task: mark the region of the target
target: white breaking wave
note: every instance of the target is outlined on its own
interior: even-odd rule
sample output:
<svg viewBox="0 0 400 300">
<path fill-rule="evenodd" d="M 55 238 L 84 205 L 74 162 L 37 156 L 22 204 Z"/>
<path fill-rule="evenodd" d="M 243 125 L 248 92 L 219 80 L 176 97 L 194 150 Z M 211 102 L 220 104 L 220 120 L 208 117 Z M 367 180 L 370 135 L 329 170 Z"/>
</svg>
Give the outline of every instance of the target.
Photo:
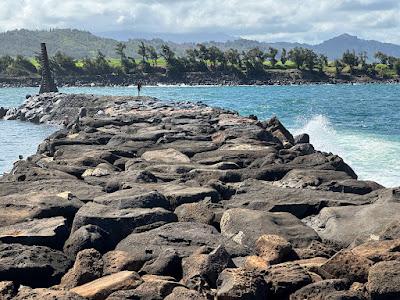
<svg viewBox="0 0 400 300">
<path fill-rule="evenodd" d="M 373 135 L 356 132 L 337 131 L 328 118 L 322 115 L 318 115 L 305 122 L 304 126 L 293 130 L 294 134 L 307 133 L 310 135 L 310 142 L 314 145 L 315 149 L 326 152 L 331 152 L 340 156 L 352 167 L 359 177 L 359 179 L 366 180 L 373 180 L 387 187 L 395 187 L 400 186 L 400 141 L 393 141 L 384 139 Z"/>
</svg>

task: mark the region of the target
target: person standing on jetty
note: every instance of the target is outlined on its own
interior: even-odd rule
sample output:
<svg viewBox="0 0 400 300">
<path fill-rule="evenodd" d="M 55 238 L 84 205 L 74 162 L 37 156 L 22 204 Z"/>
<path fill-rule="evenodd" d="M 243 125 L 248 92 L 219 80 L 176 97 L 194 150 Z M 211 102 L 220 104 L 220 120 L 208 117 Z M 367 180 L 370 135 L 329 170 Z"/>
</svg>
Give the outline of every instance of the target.
<svg viewBox="0 0 400 300">
<path fill-rule="evenodd" d="M 138 94 L 138 98 L 140 96 L 140 92 L 142 88 L 142 83 L 140 82 L 138 82 L 137 86 Z"/>
</svg>

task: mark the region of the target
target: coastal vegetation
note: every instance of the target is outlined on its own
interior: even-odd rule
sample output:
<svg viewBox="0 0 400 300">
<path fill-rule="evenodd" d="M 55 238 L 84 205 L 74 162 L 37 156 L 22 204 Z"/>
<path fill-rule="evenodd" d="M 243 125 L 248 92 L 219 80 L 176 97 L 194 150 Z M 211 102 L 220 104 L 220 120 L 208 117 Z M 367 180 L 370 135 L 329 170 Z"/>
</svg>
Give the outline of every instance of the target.
<svg viewBox="0 0 400 300">
<path fill-rule="evenodd" d="M 119 42 L 115 47 L 115 58 L 108 57 L 100 50 L 92 57 L 77 59 L 59 51 L 51 58 L 51 66 L 56 77 L 67 76 L 122 76 L 156 74 L 172 78 L 178 78 L 187 73 L 215 73 L 232 75 L 242 78 L 264 78 L 270 70 L 287 70 L 296 69 L 322 77 L 330 76 L 338 77 L 346 75 L 368 76 L 372 78 L 380 78 L 384 79 L 397 78 L 400 73 L 400 59 L 381 52 L 375 53 L 373 62 L 369 62 L 366 52 L 357 53 L 349 50 L 343 53 L 342 57 L 333 61 L 329 61 L 327 56 L 306 48 L 298 47 L 288 50 L 284 48 L 280 50 L 270 47 L 266 52 L 257 47 L 242 52 L 233 48 L 224 51 L 215 46 L 208 47 L 204 44 L 199 44 L 194 48 L 186 50 L 184 55 L 178 55 L 166 44 L 162 44 L 158 49 L 141 41 L 135 53 L 128 53 L 126 43 Z M 0 57 L 0 74 L 11 77 L 32 76 L 39 76 L 41 69 L 39 57 L 29 58 L 20 55 L 13 57 L 8 55 Z"/>
</svg>

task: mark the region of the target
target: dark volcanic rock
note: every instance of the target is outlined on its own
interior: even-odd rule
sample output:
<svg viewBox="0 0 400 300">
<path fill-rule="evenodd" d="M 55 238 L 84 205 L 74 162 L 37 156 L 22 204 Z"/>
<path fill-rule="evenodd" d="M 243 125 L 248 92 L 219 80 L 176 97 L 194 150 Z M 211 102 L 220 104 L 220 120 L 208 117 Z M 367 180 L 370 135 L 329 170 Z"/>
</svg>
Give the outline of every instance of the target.
<svg viewBox="0 0 400 300">
<path fill-rule="evenodd" d="M 104 230 L 98 226 L 94 225 L 86 225 L 81 227 L 77 230 L 71 234 L 67 241 L 65 242 L 63 250 L 69 257 L 74 258 L 81 250 L 93 248 L 103 253 L 110 249 L 110 240 L 109 233 Z"/>
<path fill-rule="evenodd" d="M 158 257 L 162 251 L 168 248 L 172 249 L 178 253 L 180 257 L 187 257 L 195 252 L 203 246 L 216 247 L 223 243 L 229 254 L 243 253 L 244 251 L 240 246 L 226 239 L 213 227 L 205 224 L 185 222 L 167 224 L 161 227 L 142 233 L 134 233 L 128 236 L 117 245 L 116 249 L 125 251 L 129 253 L 134 257 L 143 257 L 149 260 Z"/>
<path fill-rule="evenodd" d="M 39 192 L 31 193 L 25 192 L 27 193 L 13 194 L 5 196 L 0 196 L 0 226 L 6 226 L 24 222 L 29 219 L 40 218 L 49 218 L 58 216 L 62 216 L 70 220 L 72 219 L 74 215 L 83 204 L 79 201 L 69 200 L 59 196 L 52 196 L 40 193 Z M 0 184 L 0 191 L 1 189 L 1 182 Z"/>
<path fill-rule="evenodd" d="M 0 280 L 9 280 L 33 287 L 48 287 L 55 284 L 60 280 L 62 275 L 68 270 L 72 263 L 63 253 L 43 246 L 26 246 L 18 244 L 0 244 Z"/>
<path fill-rule="evenodd" d="M 271 299 L 287 299 L 290 294 L 303 287 L 311 283 L 312 281 L 311 277 L 306 270 L 299 265 L 294 263 L 281 263 L 283 264 L 274 265 L 268 268 L 266 272 L 265 279 L 268 285 L 269 289 L 268 293 Z"/>
<path fill-rule="evenodd" d="M 239 208 L 226 210 L 221 219 L 221 232 L 225 237 L 229 238 L 240 245 L 253 249 L 258 238 L 264 234 L 272 234 L 282 236 L 295 246 L 307 246 L 314 240 L 319 240 L 319 237 L 314 230 L 306 226 L 298 219 L 290 213 L 275 213 Z"/>
<path fill-rule="evenodd" d="M 267 285 L 262 276 L 259 274 L 239 268 L 235 269 L 234 268 L 230 269 L 228 268 L 223 271 L 219 276 L 218 280 L 217 299 L 243 299 L 247 300 L 254 299 L 266 299 L 267 291 Z"/>
<path fill-rule="evenodd" d="M 372 266 L 373 262 L 364 257 L 356 255 L 352 252 L 347 250 L 342 250 L 336 254 L 325 263 L 321 266 L 320 270 L 322 275 L 327 278 L 347 279 L 352 282 L 366 282 L 368 274 L 369 268 Z"/>
<path fill-rule="evenodd" d="M 309 218 L 306 223 L 317 231 L 321 238 L 327 241 L 332 242 L 342 247 L 348 247 L 356 238 L 360 241 L 366 241 L 372 235 L 379 235 L 380 232 L 391 223 L 398 220 L 398 211 L 400 208 L 400 191 L 395 189 L 379 190 L 364 196 L 371 201 L 375 201 L 374 203 L 366 205 L 339 207 L 332 207 L 324 208 L 317 216 Z"/>
<path fill-rule="evenodd" d="M 371 296 L 372 300 L 392 300 L 399 299 L 400 295 L 400 261 L 394 261 L 392 262 L 381 262 L 371 267 L 369 272 L 368 279 L 367 288 Z"/>
<path fill-rule="evenodd" d="M 151 192 L 142 194 L 138 194 L 136 190 L 126 189 L 128 190 L 123 190 L 95 198 L 94 201 L 97 203 L 120 209 L 133 208 L 152 208 L 159 207 L 169 209 L 170 205 L 169 201 L 161 194 L 157 192 Z"/>
<path fill-rule="evenodd" d="M 305 300 L 303 299 L 311 300 L 315 300 L 326 299 L 326 297 L 334 292 L 339 291 L 347 290 L 350 286 L 350 282 L 346 280 L 340 279 L 331 279 L 329 280 L 325 280 L 307 285 L 300 289 L 290 296 L 290 300 Z"/>
<path fill-rule="evenodd" d="M 371 199 L 351 194 L 335 193 L 324 191 L 306 189 L 288 188 L 280 187 L 270 183 L 257 180 L 247 180 L 237 184 L 230 185 L 236 190 L 235 195 L 227 201 L 223 201 L 226 208 L 246 208 L 250 209 L 274 212 L 288 212 L 300 218 L 303 218 L 310 215 L 316 214 L 323 208 L 327 206 L 336 206 L 359 205 L 370 203 Z"/>
<path fill-rule="evenodd" d="M 106 230 L 110 235 L 110 239 L 115 243 L 116 243 L 128 235 L 136 228 L 142 226 L 160 222 L 165 223 L 176 221 L 176 216 L 172 213 L 164 209 L 160 208 L 149 209 L 145 208 L 117 209 L 107 206 L 95 203 L 87 203 L 76 214 L 72 227 L 72 234 L 81 227 L 89 224 L 98 226 Z"/>
<path fill-rule="evenodd" d="M 103 270 L 103 263 L 101 255 L 97 250 L 93 249 L 86 249 L 79 252 L 77 256 L 73 267 L 62 277 L 60 285 L 61 286 L 66 289 L 70 289 L 74 287 L 82 285 L 86 283 L 94 280 L 102 276 Z"/>
<path fill-rule="evenodd" d="M 65 217 L 53 217 L 55 218 L 43 219 L 37 219 L 4 227 L 0 227 L 0 242 L 7 243 L 15 243 L 27 245 L 38 245 L 47 246 L 56 249 L 62 249 L 64 243 L 68 236 L 69 232 L 67 226 Z"/>
</svg>

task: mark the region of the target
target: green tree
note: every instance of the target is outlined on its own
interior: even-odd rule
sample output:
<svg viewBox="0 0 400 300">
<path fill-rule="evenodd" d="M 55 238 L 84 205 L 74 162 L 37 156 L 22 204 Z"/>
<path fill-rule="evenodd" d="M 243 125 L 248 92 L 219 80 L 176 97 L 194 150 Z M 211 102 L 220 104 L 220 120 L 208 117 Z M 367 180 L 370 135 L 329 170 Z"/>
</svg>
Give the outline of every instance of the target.
<svg viewBox="0 0 400 300">
<path fill-rule="evenodd" d="M 367 52 L 365 51 L 361 51 L 358 56 L 359 62 L 360 63 L 362 72 L 365 74 L 367 73 L 368 67 L 367 61 L 368 59 Z"/>
<path fill-rule="evenodd" d="M 0 57 L 0 72 L 4 72 L 7 68 L 9 66 L 14 62 L 14 60 L 11 56 L 7 55 L 5 56 Z"/>
<path fill-rule="evenodd" d="M 143 41 L 141 41 L 138 47 L 138 52 L 137 50 L 138 56 L 139 54 L 142 58 L 142 62 L 143 64 L 147 62 L 148 55 L 147 50 L 147 48 Z"/>
<path fill-rule="evenodd" d="M 344 66 L 343 65 L 341 61 L 337 59 L 334 62 L 335 70 L 335 74 L 337 78 L 341 73 L 343 69 Z"/>
<path fill-rule="evenodd" d="M 318 63 L 318 55 L 313 51 L 309 49 L 303 49 L 304 61 L 304 65 L 311 71 L 314 69 L 315 65 L 319 64 Z"/>
<path fill-rule="evenodd" d="M 382 64 L 388 64 L 388 57 L 387 55 L 380 51 L 379 51 L 375 53 L 374 56 L 375 59 L 380 60 L 378 61 Z"/>
<path fill-rule="evenodd" d="M 230 49 L 225 52 L 225 54 L 224 54 L 227 61 L 231 66 L 239 66 L 241 60 L 240 55 L 237 49 L 230 48 Z"/>
<path fill-rule="evenodd" d="M 302 69 L 303 66 L 305 61 L 304 49 L 299 47 L 292 48 L 289 52 L 288 56 L 291 61 L 293 61 L 296 66 L 297 69 Z"/>
<path fill-rule="evenodd" d="M 400 59 L 397 59 L 396 63 L 394 65 L 394 70 L 395 70 L 397 75 L 400 75 Z"/>
<path fill-rule="evenodd" d="M 157 61 L 159 57 L 157 52 L 155 48 L 152 46 L 148 46 L 147 49 L 147 53 L 149 53 L 149 56 L 150 58 L 153 62 L 153 67 L 156 66 L 157 66 Z"/>
<path fill-rule="evenodd" d="M 81 69 L 77 67 L 75 59 L 59 51 L 50 59 L 50 61 L 51 67 L 55 74 L 62 75 L 75 75 L 79 73 L 80 73 Z"/>
<path fill-rule="evenodd" d="M 287 53 L 285 48 L 282 48 L 280 60 L 281 60 L 282 65 L 286 65 L 285 64 L 287 60 Z"/>
<path fill-rule="evenodd" d="M 223 62 L 221 61 L 223 58 L 223 54 L 221 50 L 215 46 L 212 46 L 208 48 L 208 58 L 211 64 L 211 66 L 214 70 L 216 67 L 216 65 L 218 61 Z"/>
<path fill-rule="evenodd" d="M 324 73 L 323 72 L 324 67 L 328 65 L 328 57 L 326 55 L 320 54 L 317 59 L 317 67 L 320 73 Z"/>
<path fill-rule="evenodd" d="M 276 56 L 278 53 L 278 49 L 271 47 L 269 47 L 269 51 L 266 56 L 268 57 L 270 62 L 273 68 L 275 66 L 277 62 L 276 57 Z"/>
<path fill-rule="evenodd" d="M 342 62 L 350 67 L 350 73 L 353 74 L 354 70 L 355 67 L 358 66 L 359 62 L 358 56 L 356 55 L 354 49 L 353 51 L 347 50 L 344 54 L 343 52 L 342 61 Z"/>
</svg>

